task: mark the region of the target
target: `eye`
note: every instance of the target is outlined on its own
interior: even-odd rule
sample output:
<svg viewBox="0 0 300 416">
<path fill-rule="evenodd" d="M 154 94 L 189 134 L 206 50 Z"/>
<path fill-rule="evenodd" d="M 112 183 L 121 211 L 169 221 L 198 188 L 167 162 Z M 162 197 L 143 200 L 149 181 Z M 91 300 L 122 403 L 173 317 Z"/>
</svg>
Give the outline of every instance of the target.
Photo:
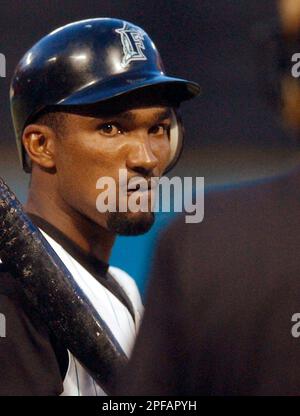
<svg viewBox="0 0 300 416">
<path fill-rule="evenodd" d="M 98 127 L 98 129 L 102 135 L 109 137 L 113 137 L 117 135 L 122 133 L 122 129 L 118 125 L 111 123 L 104 123 Z"/>
<path fill-rule="evenodd" d="M 163 136 L 167 134 L 169 134 L 170 129 L 170 125 L 168 124 L 158 124 L 153 126 L 149 129 L 149 133 L 154 135 L 157 136 Z"/>
</svg>

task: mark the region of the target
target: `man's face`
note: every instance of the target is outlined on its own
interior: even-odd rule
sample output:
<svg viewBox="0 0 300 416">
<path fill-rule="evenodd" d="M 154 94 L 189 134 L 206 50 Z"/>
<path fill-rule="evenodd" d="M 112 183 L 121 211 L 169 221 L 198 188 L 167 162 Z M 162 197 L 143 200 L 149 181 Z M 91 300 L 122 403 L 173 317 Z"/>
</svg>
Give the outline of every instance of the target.
<svg viewBox="0 0 300 416">
<path fill-rule="evenodd" d="M 120 203 L 127 204 L 130 197 L 135 192 L 134 198 L 138 201 L 140 197 L 146 198 L 142 191 L 134 190 L 126 183 L 119 187 L 119 173 L 121 168 L 127 174 L 128 182 L 133 178 L 149 180 L 153 177 L 160 177 L 168 164 L 170 154 L 169 133 L 171 122 L 171 109 L 162 105 L 156 106 L 152 105 L 147 107 L 134 108 L 114 115 L 86 115 L 70 113 L 66 116 L 64 133 L 63 137 L 57 137 L 55 145 L 55 155 L 56 171 L 59 197 L 72 208 L 99 225 L 115 233 L 125 235 L 134 235 L 143 233 L 149 230 L 154 220 L 154 215 L 151 211 L 151 203 L 155 190 L 147 191 L 148 205 L 148 212 L 118 212 Z M 116 212 L 100 213 L 96 207 L 97 198 L 102 191 L 96 188 L 97 180 L 104 177 L 110 177 L 115 181 L 117 193 L 116 198 Z M 113 188 L 108 192 L 114 192 Z"/>
</svg>

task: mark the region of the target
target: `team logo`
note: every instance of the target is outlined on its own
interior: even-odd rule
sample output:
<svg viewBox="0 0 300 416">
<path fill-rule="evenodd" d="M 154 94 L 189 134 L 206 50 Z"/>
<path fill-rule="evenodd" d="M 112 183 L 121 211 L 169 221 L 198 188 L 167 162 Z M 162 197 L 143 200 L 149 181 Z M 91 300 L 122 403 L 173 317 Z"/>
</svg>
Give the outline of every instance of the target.
<svg viewBox="0 0 300 416">
<path fill-rule="evenodd" d="M 127 67 L 130 62 L 135 61 L 147 60 L 147 58 L 142 51 L 146 49 L 143 41 L 144 39 L 144 34 L 140 30 L 130 27 L 124 22 L 124 26 L 120 29 L 116 29 L 116 32 L 121 35 L 121 40 L 123 48 L 124 55 L 121 64 L 123 68 Z"/>
</svg>

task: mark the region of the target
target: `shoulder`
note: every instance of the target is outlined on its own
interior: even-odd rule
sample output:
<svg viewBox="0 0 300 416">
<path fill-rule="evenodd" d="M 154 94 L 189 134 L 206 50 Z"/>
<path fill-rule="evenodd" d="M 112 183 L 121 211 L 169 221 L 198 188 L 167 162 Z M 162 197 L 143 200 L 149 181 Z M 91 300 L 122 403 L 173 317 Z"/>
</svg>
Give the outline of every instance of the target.
<svg viewBox="0 0 300 416">
<path fill-rule="evenodd" d="M 144 309 L 139 291 L 139 290 L 135 281 L 128 273 L 118 267 L 110 266 L 109 271 L 120 285 L 126 293 L 130 299 L 132 303 L 136 313 L 138 313 L 140 317 L 143 313 L 143 309 Z"/>
<path fill-rule="evenodd" d="M 138 292 L 138 289 L 134 279 L 126 272 L 123 270 L 119 268 L 114 266 L 109 266 L 109 271 L 123 288 L 125 290 L 134 292 Z"/>
</svg>

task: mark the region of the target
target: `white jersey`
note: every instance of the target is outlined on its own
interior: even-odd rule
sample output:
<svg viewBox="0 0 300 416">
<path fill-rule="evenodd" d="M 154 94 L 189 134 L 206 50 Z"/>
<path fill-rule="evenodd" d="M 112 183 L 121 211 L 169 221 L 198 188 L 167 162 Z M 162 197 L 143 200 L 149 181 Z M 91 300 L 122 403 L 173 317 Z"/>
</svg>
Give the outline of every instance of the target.
<svg viewBox="0 0 300 416">
<path fill-rule="evenodd" d="M 70 272 L 81 289 L 93 305 L 101 317 L 108 326 L 126 355 L 130 355 L 140 322 L 143 311 L 143 307 L 139 293 L 135 281 L 125 272 L 118 268 L 110 266 L 109 271 L 125 292 L 131 301 L 134 311 L 135 323 L 131 314 L 125 305 L 110 291 L 105 287 L 74 258 L 56 241 L 40 228 L 40 230 Z M 81 365 L 77 359 L 68 351 L 69 359 L 68 368 L 63 383 L 64 390 L 62 395 L 69 396 L 89 396 L 106 395 L 105 393 Z"/>
</svg>

